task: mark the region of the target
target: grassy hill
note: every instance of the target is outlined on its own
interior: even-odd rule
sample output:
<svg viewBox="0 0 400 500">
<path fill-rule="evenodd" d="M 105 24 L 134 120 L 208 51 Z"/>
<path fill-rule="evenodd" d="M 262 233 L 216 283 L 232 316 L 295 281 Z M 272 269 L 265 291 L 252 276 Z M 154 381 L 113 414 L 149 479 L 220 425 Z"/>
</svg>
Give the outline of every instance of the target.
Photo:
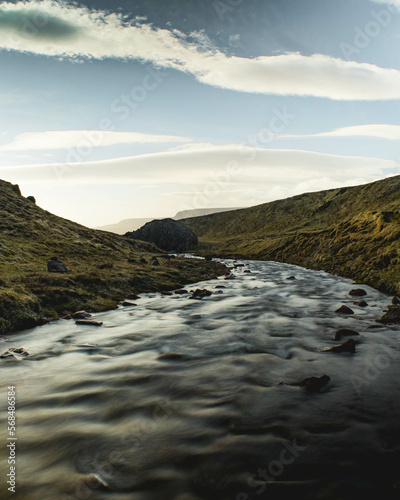
<svg viewBox="0 0 400 500">
<path fill-rule="evenodd" d="M 0 180 L 0 333 L 31 327 L 41 323 L 44 318 L 53 318 L 81 309 L 100 311 L 116 307 L 117 302 L 135 293 L 176 288 L 188 283 L 205 279 L 214 274 L 223 274 L 224 268 L 214 263 L 201 262 L 188 259 L 168 259 L 160 255 L 160 250 L 149 244 L 107 232 L 93 230 L 56 216 L 36 206 L 34 202 L 20 195 L 19 187 Z M 67 266 L 69 273 L 56 274 L 47 272 L 47 260 L 55 255 Z M 151 257 L 157 255 L 160 265 L 155 267 L 151 264 Z M 147 264 L 139 262 L 143 258 Z M 101 269 L 104 265 L 110 268 Z"/>
<path fill-rule="evenodd" d="M 400 175 L 369 184 L 305 194 L 246 209 L 183 220 L 182 222 L 196 232 L 201 242 L 199 253 L 230 257 L 237 257 L 286 262 L 317 269 L 323 269 L 362 282 L 389 293 L 400 294 Z"/>
</svg>

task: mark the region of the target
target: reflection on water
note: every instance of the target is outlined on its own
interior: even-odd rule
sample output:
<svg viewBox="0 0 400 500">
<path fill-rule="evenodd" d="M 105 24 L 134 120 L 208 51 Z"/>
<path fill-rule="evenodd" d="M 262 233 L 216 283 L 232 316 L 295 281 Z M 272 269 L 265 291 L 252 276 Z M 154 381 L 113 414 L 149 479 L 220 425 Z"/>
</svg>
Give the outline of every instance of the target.
<svg viewBox="0 0 400 500">
<path fill-rule="evenodd" d="M 17 493 L 9 496 L 4 480 L 7 469 L 5 452 L 2 457 L 0 497 L 28 500 L 102 500 L 245 500 L 282 498 L 293 493 L 297 498 L 346 499 L 367 492 L 386 498 L 399 497 L 400 443 L 399 327 L 370 328 L 390 301 L 388 297 L 366 286 L 368 307 L 356 307 L 348 293 L 353 284 L 348 280 L 284 264 L 244 261 L 245 266 L 235 269 L 236 280 L 219 279 L 187 287 L 188 291 L 204 287 L 215 293 L 201 300 L 190 300 L 187 295 L 162 296 L 158 294 L 143 295 L 136 306 L 96 315 L 103 327 L 94 329 L 65 320 L 13 336 L 0 342 L 2 353 L 10 347 L 24 347 L 31 355 L 19 361 L 0 360 L 1 404 L 5 408 L 7 385 L 17 386 Z M 346 327 L 360 332 L 354 355 L 325 352 L 334 345 L 335 330 Z M 319 393 L 311 394 L 295 384 L 305 378 L 327 374 L 331 380 Z M 354 316 L 340 316 L 333 311 L 345 303 L 355 310 Z M 5 417 L 0 429 L 1 443 L 6 443 L 7 431 Z"/>
</svg>

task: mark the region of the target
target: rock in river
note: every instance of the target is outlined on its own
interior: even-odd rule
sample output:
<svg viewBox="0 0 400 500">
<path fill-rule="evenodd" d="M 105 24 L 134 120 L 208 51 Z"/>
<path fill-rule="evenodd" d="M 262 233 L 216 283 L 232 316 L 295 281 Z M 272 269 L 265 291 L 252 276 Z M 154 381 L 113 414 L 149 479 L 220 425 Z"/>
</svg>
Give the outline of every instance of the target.
<svg viewBox="0 0 400 500">
<path fill-rule="evenodd" d="M 335 311 L 336 313 L 347 314 L 347 315 L 354 314 L 354 311 L 347 306 L 343 305 L 340 308 Z"/>
<path fill-rule="evenodd" d="M 335 340 L 338 341 L 347 336 L 359 336 L 359 333 L 356 331 L 348 329 L 341 329 L 337 331 L 335 335 Z"/>
<path fill-rule="evenodd" d="M 355 342 L 353 339 L 349 339 L 344 343 L 338 346 L 331 347 L 328 351 L 330 352 L 341 353 L 345 352 L 354 353 L 356 352 L 355 347 Z"/>
<path fill-rule="evenodd" d="M 349 294 L 353 296 L 363 296 L 367 295 L 367 292 L 365 290 L 361 289 L 354 289 L 350 291 Z"/>
</svg>

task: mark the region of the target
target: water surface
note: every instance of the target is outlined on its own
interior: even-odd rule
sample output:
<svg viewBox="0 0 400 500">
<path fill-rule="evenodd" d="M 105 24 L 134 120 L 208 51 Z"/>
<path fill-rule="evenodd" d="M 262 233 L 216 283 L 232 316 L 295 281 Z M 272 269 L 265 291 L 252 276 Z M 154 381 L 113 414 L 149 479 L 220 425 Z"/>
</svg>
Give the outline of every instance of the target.
<svg viewBox="0 0 400 500">
<path fill-rule="evenodd" d="M 1 404 L 4 409 L 8 385 L 17 386 L 17 493 L 9 496 L 4 480 L 7 469 L 2 467 L 0 497 L 28 500 L 82 499 L 103 500 L 244 500 L 284 498 L 345 499 L 367 493 L 386 498 L 398 498 L 400 483 L 400 400 L 399 327 L 371 328 L 390 302 L 389 297 L 365 285 L 367 308 L 356 306 L 348 291 L 356 287 L 349 280 L 281 263 L 240 261 L 245 266 L 234 269 L 235 280 L 218 279 L 189 286 L 185 289 L 207 288 L 215 293 L 201 300 L 190 300 L 187 295 L 143 294 L 135 306 L 95 315 L 95 319 L 104 323 L 100 329 L 77 325 L 72 321 L 63 320 L 1 340 L 1 353 L 12 347 L 24 347 L 31 355 L 19 361 L 0 360 Z M 339 343 L 333 339 L 338 328 L 350 328 L 359 332 L 355 354 L 335 354 L 325 350 Z M 320 393 L 311 394 L 295 384 L 307 377 L 326 375 L 332 380 Z M 356 313 L 345 317 L 334 312 L 345 303 Z M 6 443 L 7 431 L 5 417 L 0 427 L 0 442 Z"/>
</svg>

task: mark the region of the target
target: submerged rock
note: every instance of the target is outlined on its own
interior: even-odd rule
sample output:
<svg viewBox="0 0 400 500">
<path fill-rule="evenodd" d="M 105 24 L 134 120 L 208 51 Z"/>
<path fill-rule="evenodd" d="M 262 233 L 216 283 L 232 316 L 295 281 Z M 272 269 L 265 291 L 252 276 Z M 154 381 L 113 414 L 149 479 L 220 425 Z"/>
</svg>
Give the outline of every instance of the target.
<svg viewBox="0 0 400 500">
<path fill-rule="evenodd" d="M 358 302 L 354 302 L 354 305 L 361 307 L 367 307 L 368 305 L 369 304 L 365 301 L 356 301 Z"/>
<path fill-rule="evenodd" d="M 355 342 L 353 339 L 349 339 L 344 343 L 338 346 L 335 346 L 329 349 L 328 348 L 328 352 L 342 353 L 344 352 L 355 353 L 356 351 L 355 346 Z"/>
<path fill-rule="evenodd" d="M 359 336 L 359 333 L 356 331 L 348 329 L 341 329 L 337 331 L 335 335 L 335 340 L 338 341 L 347 336 Z"/>
<path fill-rule="evenodd" d="M 64 263 L 61 262 L 58 258 L 59 257 L 51 257 L 47 263 L 47 268 L 48 272 L 63 273 L 67 272 L 67 269 Z"/>
<path fill-rule="evenodd" d="M 330 380 L 330 376 L 324 375 L 320 377 L 310 377 L 303 380 L 297 384 L 294 385 L 299 385 L 300 387 L 304 387 L 304 389 L 308 392 L 313 393 L 318 392 L 326 385 L 327 385 Z"/>
<path fill-rule="evenodd" d="M 103 325 L 103 322 L 99 322 L 92 320 L 77 320 L 75 323 L 78 325 L 82 325 L 99 327 Z"/>
<path fill-rule="evenodd" d="M 201 299 L 205 297 L 213 295 L 212 294 L 212 292 L 206 289 L 196 289 L 192 294 L 190 298 L 191 299 Z"/>
<path fill-rule="evenodd" d="M 349 295 L 356 296 L 363 296 L 367 295 L 367 292 L 365 290 L 361 289 L 354 289 L 349 292 Z"/>
<path fill-rule="evenodd" d="M 340 308 L 335 311 L 336 313 L 347 314 L 347 315 L 354 314 L 354 311 L 347 306 L 343 305 Z"/>
</svg>

